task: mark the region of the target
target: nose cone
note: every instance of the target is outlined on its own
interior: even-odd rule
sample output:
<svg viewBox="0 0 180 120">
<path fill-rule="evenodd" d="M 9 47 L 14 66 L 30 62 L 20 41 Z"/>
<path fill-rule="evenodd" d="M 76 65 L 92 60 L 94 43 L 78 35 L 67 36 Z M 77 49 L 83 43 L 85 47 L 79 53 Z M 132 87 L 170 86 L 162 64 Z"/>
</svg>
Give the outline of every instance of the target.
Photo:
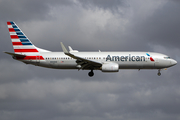
<svg viewBox="0 0 180 120">
<path fill-rule="evenodd" d="M 177 64 L 177 61 L 172 59 L 171 62 L 172 67 L 173 66 Z"/>
</svg>

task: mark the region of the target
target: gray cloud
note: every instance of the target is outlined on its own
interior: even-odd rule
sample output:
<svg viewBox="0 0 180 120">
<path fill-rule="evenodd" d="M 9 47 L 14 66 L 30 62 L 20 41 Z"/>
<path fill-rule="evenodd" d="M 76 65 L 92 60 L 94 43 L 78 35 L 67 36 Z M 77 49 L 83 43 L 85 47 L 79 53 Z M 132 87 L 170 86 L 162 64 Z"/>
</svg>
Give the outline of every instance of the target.
<svg viewBox="0 0 180 120">
<path fill-rule="evenodd" d="M 69 119 L 73 116 L 77 119 L 83 119 L 83 117 L 89 117 L 103 119 L 109 118 L 120 119 L 133 119 L 133 115 L 137 116 L 140 115 L 139 119 L 144 119 L 150 115 L 152 115 L 162 119 L 164 118 L 164 115 L 172 119 L 177 119 L 179 112 L 179 102 L 176 100 L 179 99 L 178 92 L 178 85 L 170 84 L 162 84 L 162 82 L 166 83 L 167 81 L 160 80 L 158 83 L 156 78 L 156 80 L 149 81 L 148 78 L 139 80 L 136 78 L 139 78 L 136 73 L 130 72 L 137 77 L 135 77 L 136 81 L 133 80 L 132 77 L 127 78 L 124 76 L 121 81 L 116 78 L 111 81 L 90 81 L 82 82 L 78 80 L 74 79 L 62 79 L 50 81 L 46 81 L 38 79 L 32 79 L 25 83 L 7 83 L 1 85 L 1 92 L 0 96 L 1 100 L 1 109 L 6 111 L 13 110 L 9 112 L 13 115 L 16 110 L 24 112 L 24 116 L 30 114 L 36 116 L 29 116 L 29 119 L 35 118 L 36 119 L 43 117 L 45 119 L 65 118 Z M 18 119 L 22 119 L 21 112 L 16 114 Z M 156 85 L 153 85 L 153 82 L 156 82 Z M 39 115 L 34 113 L 36 112 L 40 113 Z M 176 115 L 171 117 L 170 116 L 171 114 Z M 127 81 L 122 80 L 126 78 Z M 5 100 L 8 104 L 5 104 Z M 11 103 L 16 103 L 14 105 Z M 27 101 L 31 101 L 30 103 Z"/>
<path fill-rule="evenodd" d="M 67 0 L 60 0 L 62 1 L 54 0 L 49 1 L 47 0 L 43 1 L 39 0 L 30 0 L 32 1 L 26 0 L 14 0 L 16 1 L 8 0 L 1 0 L 1 2 L 0 7 L 2 20 L 8 21 L 7 20 L 21 21 L 38 20 L 48 19 L 48 13 L 52 5 L 58 5 L 63 6 L 70 5 L 74 2 Z"/>
<path fill-rule="evenodd" d="M 139 23 L 136 20 L 137 24 L 133 24 L 136 26 L 133 26 L 135 34 L 141 34 L 141 36 L 142 38 L 147 40 L 154 44 L 157 44 L 162 45 L 162 44 L 167 47 L 174 47 L 178 48 L 180 36 L 178 32 L 180 29 L 180 25 L 178 24 L 177 24 L 180 19 L 179 15 L 178 15 L 180 12 L 179 8 L 180 4 L 170 1 L 163 6 L 163 8 L 158 9 L 153 15 L 144 21 Z"/>
<path fill-rule="evenodd" d="M 100 71 L 95 71 L 95 75 L 92 79 L 87 76 L 88 71 L 66 70 L 58 70 L 43 68 L 22 63 L 14 60 L 9 56 L 1 52 L 0 65 L 0 120 L 38 119 L 51 120 L 62 119 L 69 120 L 76 119 L 80 120 L 85 119 L 90 120 L 94 119 L 103 120 L 109 119 L 116 120 L 128 119 L 149 120 L 171 120 L 179 120 L 180 93 L 179 84 L 180 86 L 179 64 L 167 70 L 162 70 L 162 77 L 157 76 L 157 70 L 146 70 L 142 71 L 132 70 L 122 70 L 118 73 L 103 73 Z M 66 46 L 70 45 L 75 49 L 82 51 L 96 51 L 100 49 L 103 51 L 113 50 L 118 51 L 128 50 L 143 51 L 153 51 L 163 53 L 175 58 L 178 62 L 180 61 L 179 37 L 179 2 L 166 0 L 152 1 L 119 1 L 99 1 L 90 0 L 84 1 L 80 0 L 74 1 L 65 0 L 61 1 L 53 0 L 49 1 L 47 0 L 43 1 L 39 0 L 34 1 L 20 0 L 10 1 L 12 0 L 0 0 L 0 14 L 1 18 L 0 23 L 1 39 L 0 37 L 1 44 L 0 51 L 13 51 L 6 23 L 7 20 L 14 20 L 18 25 L 36 46 L 53 51 L 62 51 L 59 42 L 62 41 Z"/>
<path fill-rule="evenodd" d="M 100 0 L 101 1 L 93 0 L 78 0 L 82 5 L 84 7 L 89 9 L 90 8 L 94 9 L 94 7 L 96 7 L 100 9 L 109 10 L 112 12 L 117 12 L 122 13 L 118 11 L 119 7 L 127 7 L 129 6 L 127 2 L 123 0 L 115 0 L 111 1 L 107 0 L 102 1 Z"/>
</svg>

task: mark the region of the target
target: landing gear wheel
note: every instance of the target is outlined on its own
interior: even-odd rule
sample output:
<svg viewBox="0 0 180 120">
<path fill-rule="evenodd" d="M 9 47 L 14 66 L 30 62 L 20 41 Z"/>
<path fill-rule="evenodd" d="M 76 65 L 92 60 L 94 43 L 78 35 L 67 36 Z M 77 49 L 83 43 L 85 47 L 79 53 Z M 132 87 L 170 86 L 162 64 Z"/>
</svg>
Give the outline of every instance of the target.
<svg viewBox="0 0 180 120">
<path fill-rule="evenodd" d="M 87 74 L 91 77 L 95 74 L 93 73 L 95 72 L 91 71 Z"/>
<path fill-rule="evenodd" d="M 161 73 L 160 72 L 156 75 L 161 76 Z"/>
<path fill-rule="evenodd" d="M 161 76 L 160 70 L 159 69 L 157 75 L 160 76 Z"/>
</svg>

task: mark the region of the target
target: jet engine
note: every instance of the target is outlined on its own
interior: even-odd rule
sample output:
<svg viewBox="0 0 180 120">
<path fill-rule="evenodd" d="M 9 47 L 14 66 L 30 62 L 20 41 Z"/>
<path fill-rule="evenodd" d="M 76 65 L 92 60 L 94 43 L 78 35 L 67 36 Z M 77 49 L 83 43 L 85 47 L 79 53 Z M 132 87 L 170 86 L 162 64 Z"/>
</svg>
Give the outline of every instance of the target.
<svg viewBox="0 0 180 120">
<path fill-rule="evenodd" d="M 116 63 L 104 63 L 102 66 L 102 70 L 101 68 L 102 72 L 118 72 L 119 70 L 119 65 Z"/>
</svg>

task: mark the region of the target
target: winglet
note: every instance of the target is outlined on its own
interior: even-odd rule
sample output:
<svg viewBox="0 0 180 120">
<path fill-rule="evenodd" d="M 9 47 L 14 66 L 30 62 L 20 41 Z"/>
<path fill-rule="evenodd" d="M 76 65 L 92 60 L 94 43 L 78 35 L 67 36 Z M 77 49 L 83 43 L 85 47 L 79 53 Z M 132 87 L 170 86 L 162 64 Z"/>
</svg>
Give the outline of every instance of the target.
<svg viewBox="0 0 180 120">
<path fill-rule="evenodd" d="M 69 51 L 73 51 L 73 50 L 70 45 L 69 47 L 68 45 Z"/>
<path fill-rule="evenodd" d="M 65 54 L 68 54 L 69 53 L 66 48 L 63 44 L 64 43 L 60 42 L 62 49 Z"/>
<path fill-rule="evenodd" d="M 68 46 L 69 48 L 69 53 L 74 52 L 80 52 L 78 50 L 74 50 L 70 47 L 72 46 Z"/>
</svg>

